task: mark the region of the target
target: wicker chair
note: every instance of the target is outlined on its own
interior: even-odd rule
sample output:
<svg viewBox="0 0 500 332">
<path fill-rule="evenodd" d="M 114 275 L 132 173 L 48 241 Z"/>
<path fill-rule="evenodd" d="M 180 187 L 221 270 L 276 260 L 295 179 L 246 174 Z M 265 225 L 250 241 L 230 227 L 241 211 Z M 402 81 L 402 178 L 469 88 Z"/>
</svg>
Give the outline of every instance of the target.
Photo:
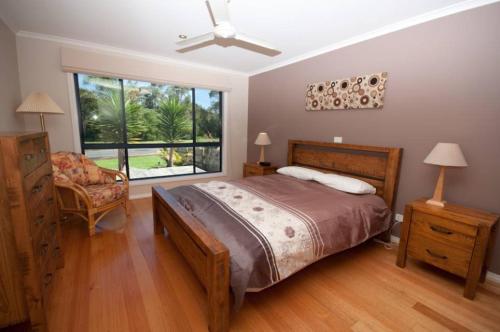
<svg viewBox="0 0 500 332">
<path fill-rule="evenodd" d="M 129 186 L 127 176 L 121 172 L 99 167 L 91 160 L 85 157 L 84 155 L 71 152 L 58 152 L 51 155 L 55 185 L 57 190 L 57 200 L 62 214 L 75 214 L 87 221 L 89 236 L 95 235 L 95 226 L 106 214 L 117 207 L 122 206 L 125 210 L 126 214 L 129 215 Z M 121 181 L 117 182 L 118 177 Z"/>
</svg>

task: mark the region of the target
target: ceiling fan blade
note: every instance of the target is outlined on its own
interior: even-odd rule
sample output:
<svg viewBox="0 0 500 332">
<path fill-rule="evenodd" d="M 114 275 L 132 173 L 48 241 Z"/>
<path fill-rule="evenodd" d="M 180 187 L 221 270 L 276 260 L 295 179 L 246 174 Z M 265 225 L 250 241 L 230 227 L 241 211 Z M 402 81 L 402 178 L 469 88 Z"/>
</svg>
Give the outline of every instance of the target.
<svg viewBox="0 0 500 332">
<path fill-rule="evenodd" d="M 213 33 L 212 32 L 194 37 L 179 41 L 176 44 L 182 47 L 182 48 L 186 48 L 198 45 L 207 42 L 211 41 L 215 38 Z"/>
<path fill-rule="evenodd" d="M 226 0 L 207 0 L 206 2 L 210 12 L 214 24 L 217 25 L 221 24 L 223 22 L 229 22 L 230 20 Z"/>
<path fill-rule="evenodd" d="M 237 45 L 250 50 L 270 56 L 275 56 L 281 54 L 279 50 L 267 43 L 254 38 L 243 35 L 238 33 L 234 38 L 234 39 L 243 43 L 242 45 Z"/>
</svg>

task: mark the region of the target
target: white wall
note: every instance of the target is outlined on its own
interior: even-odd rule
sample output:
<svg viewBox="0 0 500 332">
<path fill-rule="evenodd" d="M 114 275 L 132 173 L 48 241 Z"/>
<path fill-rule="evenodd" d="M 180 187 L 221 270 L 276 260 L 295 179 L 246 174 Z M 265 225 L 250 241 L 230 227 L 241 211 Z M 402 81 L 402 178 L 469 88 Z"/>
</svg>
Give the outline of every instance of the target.
<svg viewBox="0 0 500 332">
<path fill-rule="evenodd" d="M 226 154 L 227 160 L 224 179 L 242 177 L 242 163 L 246 160 L 248 95 L 248 77 L 242 74 L 177 63 L 162 59 L 156 59 L 118 53 L 110 49 L 75 45 L 74 41 L 69 42 L 53 38 L 24 36 L 17 35 L 17 45 L 21 93 L 23 97 L 34 91 L 46 91 L 64 111 L 65 115 L 46 115 L 46 125 L 53 151 L 77 151 L 79 143 L 73 129 L 72 112 L 77 111 L 71 106 L 74 96 L 70 94 L 68 74 L 63 71 L 61 55 L 62 50 L 65 68 L 77 69 L 81 71 L 107 74 L 112 76 L 135 79 L 148 79 L 158 82 L 171 82 L 193 86 L 221 88 L 227 91 L 227 107 L 224 114 L 228 121 L 224 137 L 227 144 Z M 135 183 L 131 189 L 131 197 L 150 194 L 151 183 L 138 185 Z M 26 130 L 39 130 L 39 122 L 36 116 L 25 115 Z M 187 183 L 198 182 L 209 179 L 203 178 L 187 181 L 178 178 L 165 181 L 162 185 L 169 187 Z"/>
<path fill-rule="evenodd" d="M 16 40 L 15 35 L 7 26 L 0 18 L 0 131 L 15 131 L 24 129 L 24 125 L 22 116 L 14 112 L 21 103 L 20 87 L 19 82 L 17 61 L 16 52 Z"/>
</svg>

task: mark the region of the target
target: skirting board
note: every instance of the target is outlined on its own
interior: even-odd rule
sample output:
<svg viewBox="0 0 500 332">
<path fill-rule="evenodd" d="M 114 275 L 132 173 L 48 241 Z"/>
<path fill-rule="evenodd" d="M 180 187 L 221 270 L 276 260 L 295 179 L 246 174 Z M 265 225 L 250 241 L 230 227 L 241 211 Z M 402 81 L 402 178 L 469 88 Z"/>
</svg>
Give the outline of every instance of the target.
<svg viewBox="0 0 500 332">
<path fill-rule="evenodd" d="M 139 199 L 148 198 L 152 196 L 152 193 L 150 192 L 146 193 L 139 194 L 131 195 L 129 197 L 130 200 L 135 200 Z"/>
<path fill-rule="evenodd" d="M 500 274 L 497 274 L 490 271 L 488 271 L 486 275 L 486 280 L 491 283 L 497 285 L 495 286 L 500 286 Z M 391 236 L 391 243 L 398 244 L 399 244 L 400 240 L 400 238 L 396 236 L 392 235 Z"/>
</svg>

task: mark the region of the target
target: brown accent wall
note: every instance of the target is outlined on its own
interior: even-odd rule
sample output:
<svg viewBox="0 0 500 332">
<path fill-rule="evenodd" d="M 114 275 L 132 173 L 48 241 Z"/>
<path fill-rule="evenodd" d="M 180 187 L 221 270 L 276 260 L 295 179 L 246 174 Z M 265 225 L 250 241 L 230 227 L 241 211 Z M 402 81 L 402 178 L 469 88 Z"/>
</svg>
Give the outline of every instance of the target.
<svg viewBox="0 0 500 332">
<path fill-rule="evenodd" d="M 438 167 L 423 164 L 423 160 L 437 142 L 455 142 L 460 144 L 470 166 L 463 169 L 451 169 L 446 173 L 445 194 L 447 201 L 500 213 L 500 4 L 497 3 L 412 27 L 251 77 L 249 85 L 248 161 L 258 160 L 258 148 L 252 144 L 258 132 L 268 131 L 273 144 L 266 148 L 266 159 L 281 166 L 286 163 L 287 140 L 291 138 L 326 141 L 333 141 L 333 136 L 342 136 L 345 143 L 404 147 L 404 152 L 396 211 L 402 214 L 405 202 L 424 196 L 431 196 L 438 174 Z M 389 72 L 384 108 L 379 110 L 305 112 L 305 88 L 307 83 L 382 71 Z M 500 274 L 500 232 L 498 232 L 492 271 Z"/>
<path fill-rule="evenodd" d="M 15 34 L 10 30 L 4 22 L 0 18 L 0 131 L 14 131 L 24 129 L 24 123 L 21 115 L 15 115 L 15 111 L 21 103 L 21 98 L 19 81 Z"/>
</svg>

